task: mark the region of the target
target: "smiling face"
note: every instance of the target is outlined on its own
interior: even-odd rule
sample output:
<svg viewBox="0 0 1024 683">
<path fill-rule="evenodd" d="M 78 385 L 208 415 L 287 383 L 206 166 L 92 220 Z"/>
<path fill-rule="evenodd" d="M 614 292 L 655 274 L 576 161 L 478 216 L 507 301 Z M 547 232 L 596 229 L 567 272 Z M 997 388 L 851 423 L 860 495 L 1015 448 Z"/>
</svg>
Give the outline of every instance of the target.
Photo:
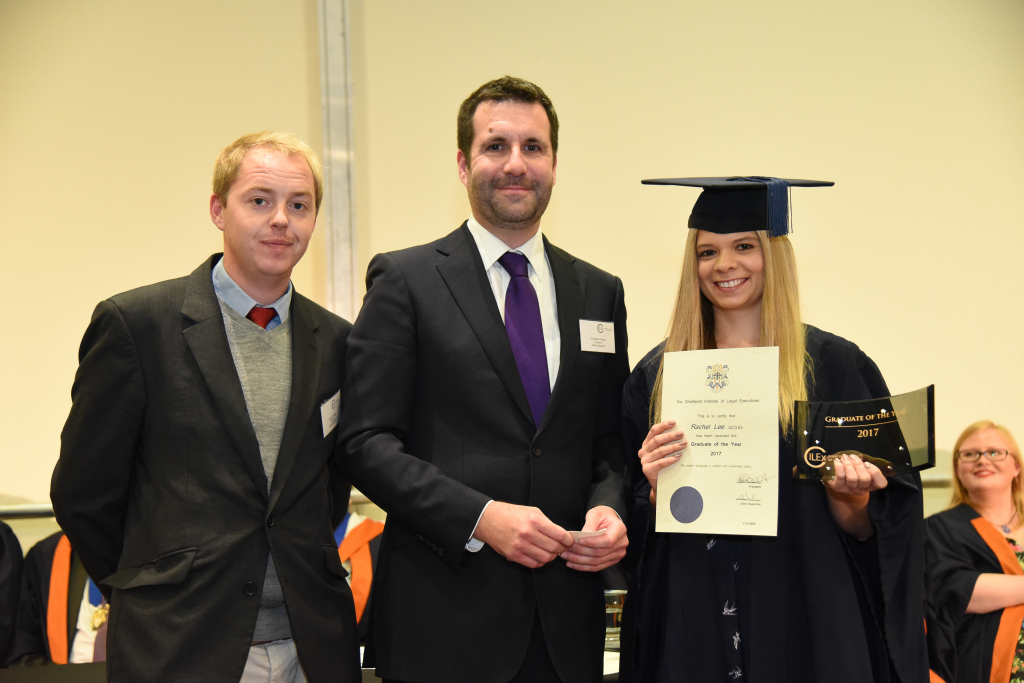
<svg viewBox="0 0 1024 683">
<path fill-rule="evenodd" d="M 699 231 L 696 244 L 697 272 L 701 291 L 719 311 L 736 311 L 752 309 L 759 309 L 764 291 L 764 255 L 757 236 L 754 232 L 723 234 Z"/>
<path fill-rule="evenodd" d="M 460 179 L 467 188 L 474 218 L 499 238 L 505 239 L 502 233 L 522 233 L 522 243 L 535 234 L 541 217 L 548 204 L 555 179 L 556 158 L 551 147 L 549 120 L 543 107 L 538 103 L 487 100 L 479 104 L 474 114 L 474 135 L 468 159 L 461 150 L 457 156 Z"/>
<path fill-rule="evenodd" d="M 211 219 L 224 234 L 224 266 L 228 273 L 243 290 L 263 305 L 271 303 L 285 293 L 292 270 L 304 254 L 314 229 L 316 218 L 313 175 L 303 156 L 296 154 L 287 155 L 257 147 L 247 154 L 223 204 L 214 194 L 210 203 Z"/>
<path fill-rule="evenodd" d="M 974 462 L 969 462 L 957 457 L 956 468 L 957 476 L 972 499 L 977 500 L 979 496 L 1004 492 L 1009 499 L 1013 480 L 1020 474 L 1020 468 L 1012 452 L 1013 446 L 998 429 L 987 428 L 974 432 L 961 443 L 959 451 L 988 452 L 999 450 L 1008 450 L 1012 453 L 1001 461 L 994 461 L 985 455 Z"/>
</svg>

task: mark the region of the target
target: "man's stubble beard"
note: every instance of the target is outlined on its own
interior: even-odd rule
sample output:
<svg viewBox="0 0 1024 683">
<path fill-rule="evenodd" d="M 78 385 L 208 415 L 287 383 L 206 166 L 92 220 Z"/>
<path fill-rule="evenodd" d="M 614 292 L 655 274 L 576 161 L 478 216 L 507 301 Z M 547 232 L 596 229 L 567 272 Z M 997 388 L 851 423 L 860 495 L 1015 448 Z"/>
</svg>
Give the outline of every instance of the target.
<svg viewBox="0 0 1024 683">
<path fill-rule="evenodd" d="M 490 183 L 478 180 L 470 172 L 469 177 L 469 201 L 474 213 L 480 216 L 493 227 L 500 230 L 517 231 L 529 229 L 539 221 L 550 201 L 551 186 L 543 187 L 536 182 L 524 183 L 510 183 L 503 179 Z M 496 188 L 512 185 L 522 185 L 530 188 L 530 192 L 517 201 L 509 202 L 500 202 Z"/>
</svg>

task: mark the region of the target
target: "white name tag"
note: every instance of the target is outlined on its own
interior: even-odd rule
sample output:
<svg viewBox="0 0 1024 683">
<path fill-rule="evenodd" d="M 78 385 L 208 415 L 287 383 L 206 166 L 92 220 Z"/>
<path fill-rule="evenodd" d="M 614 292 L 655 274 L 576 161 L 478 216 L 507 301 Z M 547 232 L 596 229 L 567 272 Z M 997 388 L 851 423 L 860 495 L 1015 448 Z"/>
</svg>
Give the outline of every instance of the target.
<svg viewBox="0 0 1024 683">
<path fill-rule="evenodd" d="M 612 322 L 594 321 L 580 319 L 581 351 L 608 353 L 615 353 L 614 325 Z"/>
<path fill-rule="evenodd" d="M 321 408 L 321 413 L 324 438 L 337 426 L 340 412 L 340 390 L 330 398 L 322 403 Z"/>
</svg>

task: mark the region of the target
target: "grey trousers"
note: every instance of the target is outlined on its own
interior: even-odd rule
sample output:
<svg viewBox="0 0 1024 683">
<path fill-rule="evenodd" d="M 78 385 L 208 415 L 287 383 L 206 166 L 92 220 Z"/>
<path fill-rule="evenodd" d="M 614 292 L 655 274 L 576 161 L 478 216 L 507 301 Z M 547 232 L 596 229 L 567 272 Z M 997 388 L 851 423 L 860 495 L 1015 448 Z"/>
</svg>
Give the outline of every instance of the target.
<svg viewBox="0 0 1024 683">
<path fill-rule="evenodd" d="M 247 661 L 239 683 L 308 683 L 299 661 L 293 639 L 285 639 L 262 644 L 251 645 Z"/>
</svg>

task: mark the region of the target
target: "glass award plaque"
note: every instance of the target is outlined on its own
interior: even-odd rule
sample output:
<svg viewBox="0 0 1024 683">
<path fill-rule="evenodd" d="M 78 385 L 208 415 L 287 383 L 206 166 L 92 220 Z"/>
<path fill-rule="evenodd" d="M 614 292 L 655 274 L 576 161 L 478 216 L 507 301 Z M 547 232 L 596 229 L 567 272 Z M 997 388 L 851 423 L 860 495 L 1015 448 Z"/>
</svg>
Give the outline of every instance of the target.
<svg viewBox="0 0 1024 683">
<path fill-rule="evenodd" d="M 794 476 L 799 479 L 829 479 L 835 476 L 832 461 L 844 455 L 854 455 L 877 466 L 887 477 L 930 468 L 935 465 L 934 410 L 934 384 L 916 391 L 892 397 L 854 401 L 816 402 L 796 402 L 796 464 Z"/>
</svg>

